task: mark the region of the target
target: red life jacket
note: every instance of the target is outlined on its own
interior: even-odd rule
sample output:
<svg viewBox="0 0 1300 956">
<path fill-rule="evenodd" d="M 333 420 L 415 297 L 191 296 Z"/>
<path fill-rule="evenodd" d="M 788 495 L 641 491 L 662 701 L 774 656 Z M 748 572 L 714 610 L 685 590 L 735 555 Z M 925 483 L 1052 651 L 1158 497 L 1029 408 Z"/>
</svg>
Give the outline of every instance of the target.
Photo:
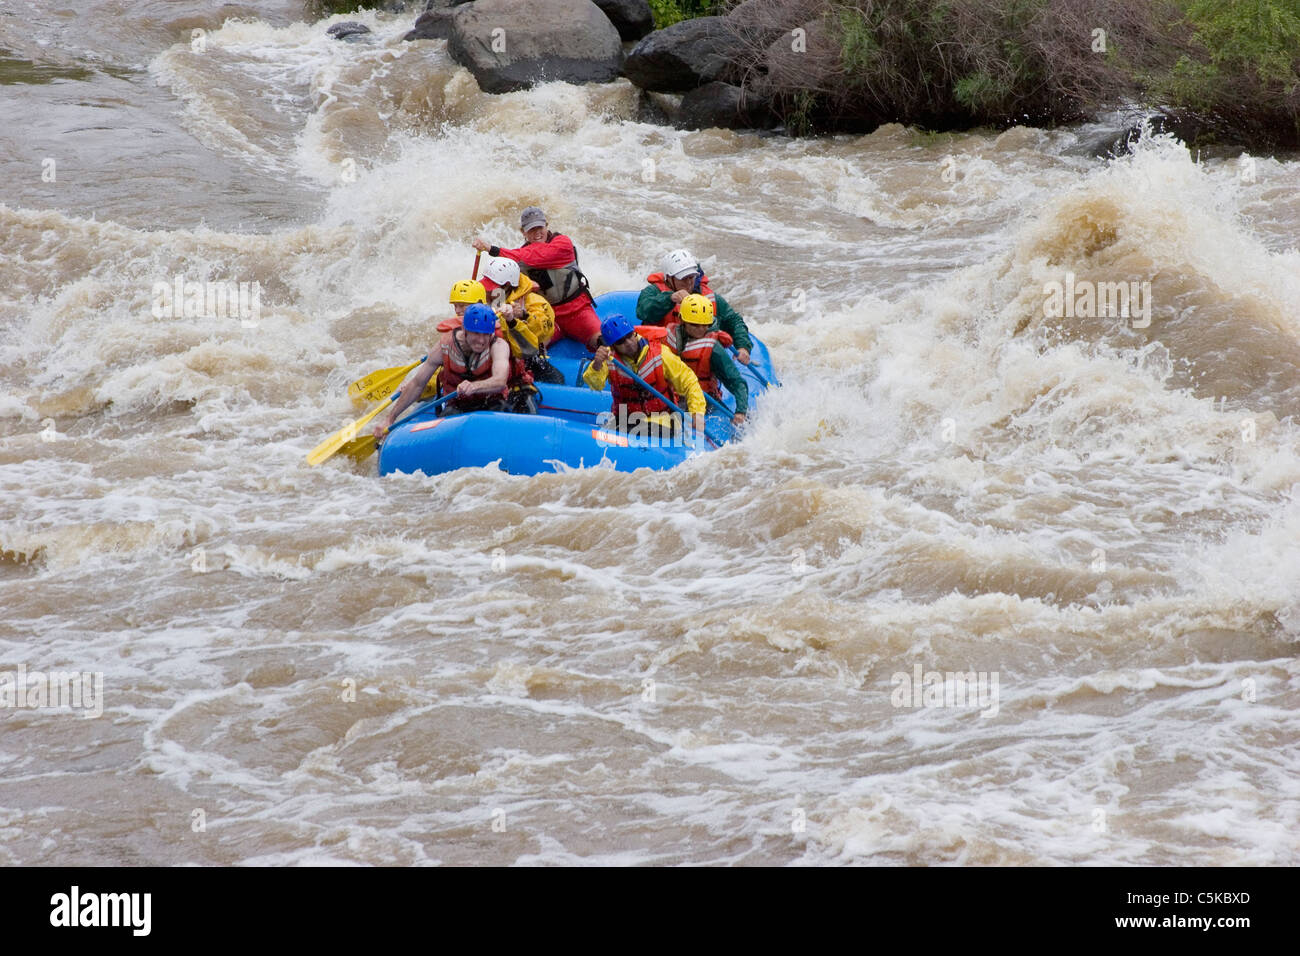
<svg viewBox="0 0 1300 956">
<path fill-rule="evenodd" d="M 481 381 L 491 378 L 493 369 L 491 348 L 481 353 L 471 353 L 462 335 L 452 330 L 448 342 L 443 345 L 442 370 L 439 377 L 439 395 L 444 396 L 454 392 L 461 381 Z M 508 387 L 499 392 L 476 395 L 462 401 L 475 404 L 507 395 Z"/>
<path fill-rule="evenodd" d="M 534 377 L 528 369 L 524 358 L 512 355 L 511 362 L 511 371 L 507 380 L 507 389 L 512 390 L 520 388 L 531 388 L 534 384 Z"/>
<path fill-rule="evenodd" d="M 534 377 L 527 367 L 523 357 L 514 355 L 512 350 L 511 369 L 507 382 L 507 389 L 528 388 L 534 385 Z M 444 354 L 444 363 L 452 337 L 452 333 L 462 327 L 462 320 L 459 316 L 440 321 L 436 329 L 442 334 L 440 338 Z M 496 333 L 498 338 L 506 339 L 504 332 L 499 326 Z"/>
<path fill-rule="evenodd" d="M 625 406 L 627 415 L 637 412 L 648 414 L 670 411 L 665 403 L 648 392 L 611 363 L 608 369 L 608 378 L 613 398 L 612 409 L 616 415 L 620 405 Z M 637 369 L 630 363 L 625 363 L 637 373 L 640 378 L 674 403 L 680 406 L 680 399 L 673 390 L 666 376 L 661 355 L 662 342 L 653 341 L 648 344 L 644 363 Z"/>
<path fill-rule="evenodd" d="M 653 273 L 647 276 L 646 281 L 662 291 L 669 292 L 674 291 L 667 281 L 663 273 Z M 715 317 L 717 312 L 716 295 L 709 286 L 709 281 L 706 275 L 701 274 L 699 294 L 704 295 L 713 304 Z M 657 323 L 667 325 L 680 321 L 679 304 L 675 302 L 672 307 Z"/>
<path fill-rule="evenodd" d="M 687 339 L 683 331 L 679 339 L 680 324 L 668 326 L 668 340 L 675 343 L 681 341 L 681 347 L 675 350 L 684 363 L 694 372 L 703 390 L 714 397 L 721 399 L 721 386 L 712 372 L 711 359 L 715 342 L 727 347 L 732 344 L 732 337 L 727 333 L 716 329 L 696 339 Z"/>
</svg>

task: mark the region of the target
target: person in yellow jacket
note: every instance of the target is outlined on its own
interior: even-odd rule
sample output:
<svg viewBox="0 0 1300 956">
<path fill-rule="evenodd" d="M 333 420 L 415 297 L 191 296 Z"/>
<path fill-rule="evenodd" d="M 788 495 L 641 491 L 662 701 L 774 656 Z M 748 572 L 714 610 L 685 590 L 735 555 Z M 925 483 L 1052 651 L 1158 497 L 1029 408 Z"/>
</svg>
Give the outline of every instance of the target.
<svg viewBox="0 0 1300 956">
<path fill-rule="evenodd" d="M 703 433 L 707 407 L 703 392 L 695 374 L 680 358 L 658 340 L 649 342 L 638 335 L 632 322 L 622 315 L 611 315 L 601 323 L 601 343 L 591 363 L 583 373 L 583 381 L 594 390 L 602 390 L 608 380 L 612 395 L 611 413 L 619 431 L 642 430 L 644 422 L 651 437 L 656 437 L 663 431 L 680 432 L 681 424 L 666 404 L 608 361 L 615 356 L 655 390 L 692 417 L 695 432 Z"/>
<path fill-rule="evenodd" d="M 552 305 L 539 293 L 535 282 L 521 273 L 518 263 L 507 258 L 494 258 L 489 260 L 479 281 L 487 293 L 489 303 L 501 320 L 501 326 L 514 358 L 520 359 L 535 381 L 563 385 L 564 375 L 549 362 L 546 349 L 555 331 L 555 317 Z"/>
</svg>

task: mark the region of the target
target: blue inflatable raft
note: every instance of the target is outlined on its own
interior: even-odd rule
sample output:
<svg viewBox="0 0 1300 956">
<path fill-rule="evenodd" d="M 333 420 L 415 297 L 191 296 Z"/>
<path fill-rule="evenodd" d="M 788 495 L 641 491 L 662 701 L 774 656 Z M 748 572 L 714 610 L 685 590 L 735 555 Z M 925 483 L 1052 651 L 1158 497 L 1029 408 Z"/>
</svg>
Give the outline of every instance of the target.
<svg viewBox="0 0 1300 956">
<path fill-rule="evenodd" d="M 507 473 L 530 475 L 584 467 L 604 467 L 627 472 L 640 468 L 667 469 L 714 447 L 703 438 L 694 444 L 641 438 L 597 425 L 598 416 L 611 410 L 610 393 L 593 391 L 580 378 L 592 355 L 579 343 L 564 339 L 550 349 L 551 363 L 565 375 L 565 385 L 539 385 L 539 415 L 482 412 L 439 418 L 435 410 L 418 410 L 393 428 L 378 450 L 380 475 L 396 472 L 436 474 L 467 467 L 481 467 L 497 463 Z M 751 413 L 758 402 L 766 381 L 777 384 L 767 347 L 755 339 L 749 367 L 739 366 L 749 386 Z M 614 292 L 595 298 L 596 309 L 601 318 L 614 313 L 634 316 L 638 292 Z M 716 441 L 729 432 L 729 417 L 711 413 L 707 434 Z M 734 409 L 734 399 L 724 391 L 724 404 Z"/>
</svg>

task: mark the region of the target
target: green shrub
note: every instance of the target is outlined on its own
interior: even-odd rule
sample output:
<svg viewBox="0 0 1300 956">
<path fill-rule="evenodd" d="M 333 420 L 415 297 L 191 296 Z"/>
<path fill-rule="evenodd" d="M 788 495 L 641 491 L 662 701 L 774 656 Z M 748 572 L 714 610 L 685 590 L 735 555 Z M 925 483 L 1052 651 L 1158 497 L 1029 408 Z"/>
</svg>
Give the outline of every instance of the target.
<svg viewBox="0 0 1300 956">
<path fill-rule="evenodd" d="M 851 6 L 840 6 L 831 10 L 841 47 L 843 69 L 851 76 L 862 76 L 874 69 L 881 50 L 876 40 L 874 28 L 863 11 Z"/>
<path fill-rule="evenodd" d="M 425 0 L 307 0 L 307 10 L 317 20 L 340 14 L 352 14 L 364 9 L 382 10 L 392 13 L 422 12 L 425 5 Z"/>
<path fill-rule="evenodd" d="M 797 75 L 787 66 L 767 79 L 767 93 L 791 132 L 868 128 L 890 121 L 937 129 L 1075 122 L 1138 101 L 1161 111 L 1183 138 L 1300 147 L 1300 0 L 824 0 L 820 6 L 826 41 L 810 51 Z M 761 50 L 740 66 L 759 76 L 765 75 Z"/>
<path fill-rule="evenodd" d="M 1241 96 L 1243 85 L 1274 90 L 1284 95 L 1295 93 L 1299 79 L 1296 67 L 1300 49 L 1300 14 L 1293 0 L 1180 0 L 1183 16 L 1180 24 L 1190 33 L 1189 50 L 1179 57 L 1172 70 L 1164 74 L 1144 74 L 1150 95 L 1172 106 L 1196 109 L 1213 109 Z"/>
<path fill-rule="evenodd" d="M 1211 67 L 1254 75 L 1262 83 L 1281 83 L 1289 93 L 1297 84 L 1296 64 L 1300 51 L 1300 6 L 1293 0 L 1185 0 L 1187 19 L 1195 28 L 1194 39 L 1209 52 Z"/>
<path fill-rule="evenodd" d="M 341 14 L 349 14 L 365 8 L 372 8 L 377 0 L 310 0 L 309 8 L 316 18 L 322 19 Z"/>
<path fill-rule="evenodd" d="M 1184 137 L 1200 145 L 1222 140 L 1268 147 L 1300 145 L 1300 8 L 1294 0 L 1177 0 L 1167 25 L 1171 41 L 1177 45 L 1177 56 L 1166 69 L 1144 68 L 1137 72 L 1147 101 L 1172 119 Z"/>
<path fill-rule="evenodd" d="M 720 13 L 723 4 L 718 0 L 648 0 L 656 28 L 661 29 L 683 20 Z"/>
<path fill-rule="evenodd" d="M 1040 93 L 1047 88 L 1045 57 L 1029 53 L 1031 30 L 1047 5 L 1047 0 L 827 0 L 823 19 L 835 41 L 840 81 L 834 91 L 822 91 L 822 112 L 835 117 L 857 116 L 866 125 L 893 120 L 945 126 L 962 122 L 971 125 L 1006 122 L 1013 116 L 1052 114 Z"/>
<path fill-rule="evenodd" d="M 1013 96 L 1013 91 L 1001 80 L 984 71 L 959 78 L 953 85 L 953 95 L 957 102 L 974 114 L 983 112 L 991 108 L 995 108 Z"/>
</svg>

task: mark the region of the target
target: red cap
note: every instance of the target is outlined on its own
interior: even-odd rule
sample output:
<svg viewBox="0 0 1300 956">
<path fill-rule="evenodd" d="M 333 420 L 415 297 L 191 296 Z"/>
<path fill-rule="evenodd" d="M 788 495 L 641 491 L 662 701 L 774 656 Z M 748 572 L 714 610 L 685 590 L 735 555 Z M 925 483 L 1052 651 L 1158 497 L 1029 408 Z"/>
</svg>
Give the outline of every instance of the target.
<svg viewBox="0 0 1300 956">
<path fill-rule="evenodd" d="M 480 276 L 477 281 L 484 287 L 485 291 L 489 293 L 500 288 L 500 285 L 484 276 Z"/>
</svg>

